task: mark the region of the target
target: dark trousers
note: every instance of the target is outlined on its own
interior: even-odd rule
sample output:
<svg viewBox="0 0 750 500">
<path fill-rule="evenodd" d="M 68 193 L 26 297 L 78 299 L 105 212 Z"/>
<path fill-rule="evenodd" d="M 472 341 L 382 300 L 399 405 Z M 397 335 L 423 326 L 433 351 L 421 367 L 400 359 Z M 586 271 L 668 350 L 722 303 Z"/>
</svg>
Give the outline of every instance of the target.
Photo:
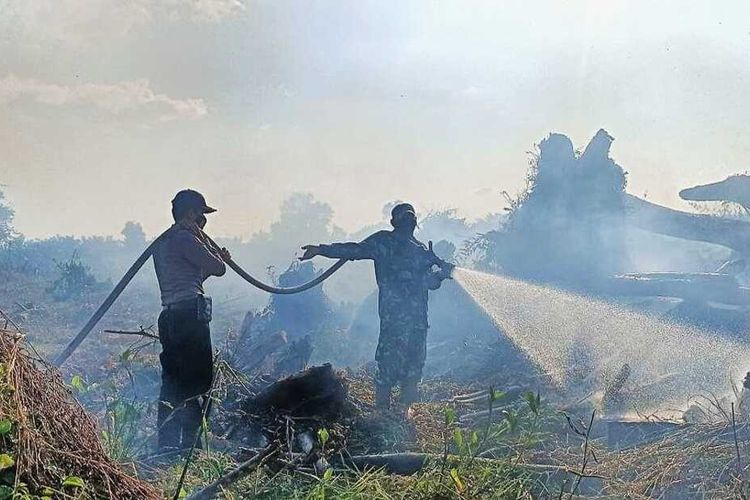
<svg viewBox="0 0 750 500">
<path fill-rule="evenodd" d="M 160 358 L 162 369 L 162 382 L 159 401 L 157 422 L 158 430 L 158 446 L 161 451 L 167 451 L 171 449 L 187 449 L 191 447 L 201 424 L 202 411 L 200 397 L 209 391 L 212 384 L 213 372 L 213 359 L 209 323 L 198 320 L 197 308 L 163 310 L 159 317 L 158 324 L 159 335 L 162 348 Z"/>
</svg>

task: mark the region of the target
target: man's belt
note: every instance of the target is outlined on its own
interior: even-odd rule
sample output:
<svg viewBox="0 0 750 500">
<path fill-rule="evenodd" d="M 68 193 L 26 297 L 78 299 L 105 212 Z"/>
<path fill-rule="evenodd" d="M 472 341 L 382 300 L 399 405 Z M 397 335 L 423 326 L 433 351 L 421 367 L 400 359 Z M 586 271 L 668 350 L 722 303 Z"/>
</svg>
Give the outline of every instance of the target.
<svg viewBox="0 0 750 500">
<path fill-rule="evenodd" d="M 195 312 L 195 319 L 201 322 L 208 323 L 212 320 L 212 301 L 210 297 L 202 295 L 200 295 L 194 298 L 178 302 L 164 306 L 164 311 L 186 311 Z"/>
<path fill-rule="evenodd" d="M 163 310 L 168 310 L 172 311 L 181 310 L 193 310 L 197 308 L 198 297 L 184 300 L 172 304 L 168 304 L 163 306 Z"/>
</svg>

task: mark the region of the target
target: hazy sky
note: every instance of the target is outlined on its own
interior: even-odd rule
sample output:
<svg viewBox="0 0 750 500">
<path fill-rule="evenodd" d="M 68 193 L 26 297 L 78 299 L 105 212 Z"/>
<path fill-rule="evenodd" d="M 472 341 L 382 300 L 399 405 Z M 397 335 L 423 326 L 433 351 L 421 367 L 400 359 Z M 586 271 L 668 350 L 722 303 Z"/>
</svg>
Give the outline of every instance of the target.
<svg viewBox="0 0 750 500">
<path fill-rule="evenodd" d="M 672 206 L 684 207 L 675 194 L 681 188 L 745 170 L 750 162 L 750 1 L 713 2 L 610 0 L 469 1 L 109 0 L 0 0 L 0 183 L 17 212 L 16 228 L 32 238 L 52 234 L 117 234 L 127 220 L 141 220 L 150 235 L 169 224 L 169 201 L 176 190 L 189 186 L 200 189 L 219 210 L 209 226 L 215 234 L 247 236 L 276 218 L 280 201 L 294 191 L 308 191 L 334 206 L 336 223 L 349 230 L 379 219 L 383 203 L 396 198 L 413 200 L 421 210 L 455 207 L 470 218 L 503 208 L 500 190 L 518 191 L 523 183 L 530 148 L 552 130 L 569 134 L 579 148 L 602 126 L 616 138 L 612 155 L 629 173 L 629 191 Z"/>
</svg>

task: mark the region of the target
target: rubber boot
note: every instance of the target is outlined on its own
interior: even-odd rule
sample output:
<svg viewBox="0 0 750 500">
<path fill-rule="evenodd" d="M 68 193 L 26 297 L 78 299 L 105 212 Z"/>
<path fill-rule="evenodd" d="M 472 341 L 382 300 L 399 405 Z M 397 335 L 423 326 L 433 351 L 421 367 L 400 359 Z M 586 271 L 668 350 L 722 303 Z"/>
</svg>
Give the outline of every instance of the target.
<svg viewBox="0 0 750 500">
<path fill-rule="evenodd" d="M 185 407 L 182 412 L 182 434 L 181 447 L 183 454 L 187 454 L 195 442 L 197 449 L 203 449 L 202 422 L 202 407 L 196 398 L 185 403 Z"/>
<path fill-rule="evenodd" d="M 391 386 L 380 385 L 376 384 L 375 389 L 375 403 L 377 408 L 382 410 L 386 410 L 390 409 L 391 390 Z"/>
</svg>

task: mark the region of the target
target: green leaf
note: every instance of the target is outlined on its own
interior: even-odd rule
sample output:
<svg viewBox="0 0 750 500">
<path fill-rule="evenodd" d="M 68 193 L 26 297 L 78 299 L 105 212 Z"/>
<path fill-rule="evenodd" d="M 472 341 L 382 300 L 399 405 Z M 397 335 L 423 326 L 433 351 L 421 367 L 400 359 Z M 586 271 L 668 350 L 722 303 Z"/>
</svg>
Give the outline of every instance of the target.
<svg viewBox="0 0 750 500">
<path fill-rule="evenodd" d="M 67 476 L 63 481 L 62 486 L 65 487 L 81 488 L 81 489 L 85 488 L 85 481 L 81 478 L 77 476 Z"/>
<path fill-rule="evenodd" d="M 13 466 L 15 463 L 13 457 L 7 454 L 0 454 L 0 470 L 4 470 L 9 468 Z"/>
<path fill-rule="evenodd" d="M 328 481 L 330 481 L 333 477 L 333 470 L 329 468 L 329 469 L 326 470 L 323 475 L 323 480 Z"/>
<path fill-rule="evenodd" d="M 0 421 L 0 436 L 2 436 L 6 435 L 11 431 L 12 427 L 12 423 L 10 420 L 4 419 Z"/>
<path fill-rule="evenodd" d="M 182 499 L 187 497 L 187 493 L 185 489 L 184 488 L 180 488 L 180 492 L 179 493 L 178 498 Z"/>
<path fill-rule="evenodd" d="M 518 415 L 514 411 L 504 410 L 502 413 L 505 419 L 508 423 L 510 430 L 512 431 L 516 429 L 519 421 Z"/>
<path fill-rule="evenodd" d="M 499 400 L 504 398 L 506 395 L 506 393 L 502 391 L 498 390 L 493 390 L 490 396 L 493 403 Z"/>
<path fill-rule="evenodd" d="M 472 447 L 476 447 L 478 445 L 479 441 L 479 436 L 477 432 L 476 431 L 472 431 L 470 437 L 470 443 Z"/>
<path fill-rule="evenodd" d="M 451 425 L 455 422 L 456 418 L 456 414 L 454 409 L 450 407 L 446 407 L 444 411 L 445 422 L 446 426 L 450 426 Z"/>
<path fill-rule="evenodd" d="M 52 488 L 46 487 L 44 487 L 41 491 L 40 495 L 40 500 L 53 500 L 54 497 L 56 492 Z"/>
<path fill-rule="evenodd" d="M 0 500 L 12 499 L 14 493 L 14 489 L 12 487 L 5 485 L 0 485 Z"/>
<path fill-rule="evenodd" d="M 461 430 L 461 429 L 456 428 L 458 429 L 454 429 L 453 434 L 453 440 L 459 451 L 462 450 L 464 443 L 463 434 Z"/>
<path fill-rule="evenodd" d="M 74 375 L 71 380 L 71 381 L 70 385 L 76 390 L 80 393 L 82 393 L 86 391 L 86 384 L 83 378 L 79 375 Z"/>
<path fill-rule="evenodd" d="M 524 397 L 529 407 L 533 414 L 538 414 L 541 406 L 541 401 L 539 393 L 535 394 L 532 392 L 527 392 Z"/>
<path fill-rule="evenodd" d="M 465 489 L 465 486 L 463 482 L 460 477 L 457 469 L 453 468 L 450 472 L 450 475 L 458 492 L 463 493 Z"/>
<path fill-rule="evenodd" d="M 127 349 L 121 353 L 119 358 L 120 362 L 127 362 L 134 358 L 135 354 L 133 350 L 131 349 Z"/>
<path fill-rule="evenodd" d="M 317 433 L 319 441 L 322 447 L 325 447 L 326 443 L 328 442 L 330 438 L 330 434 L 326 428 L 320 428 Z"/>
</svg>

